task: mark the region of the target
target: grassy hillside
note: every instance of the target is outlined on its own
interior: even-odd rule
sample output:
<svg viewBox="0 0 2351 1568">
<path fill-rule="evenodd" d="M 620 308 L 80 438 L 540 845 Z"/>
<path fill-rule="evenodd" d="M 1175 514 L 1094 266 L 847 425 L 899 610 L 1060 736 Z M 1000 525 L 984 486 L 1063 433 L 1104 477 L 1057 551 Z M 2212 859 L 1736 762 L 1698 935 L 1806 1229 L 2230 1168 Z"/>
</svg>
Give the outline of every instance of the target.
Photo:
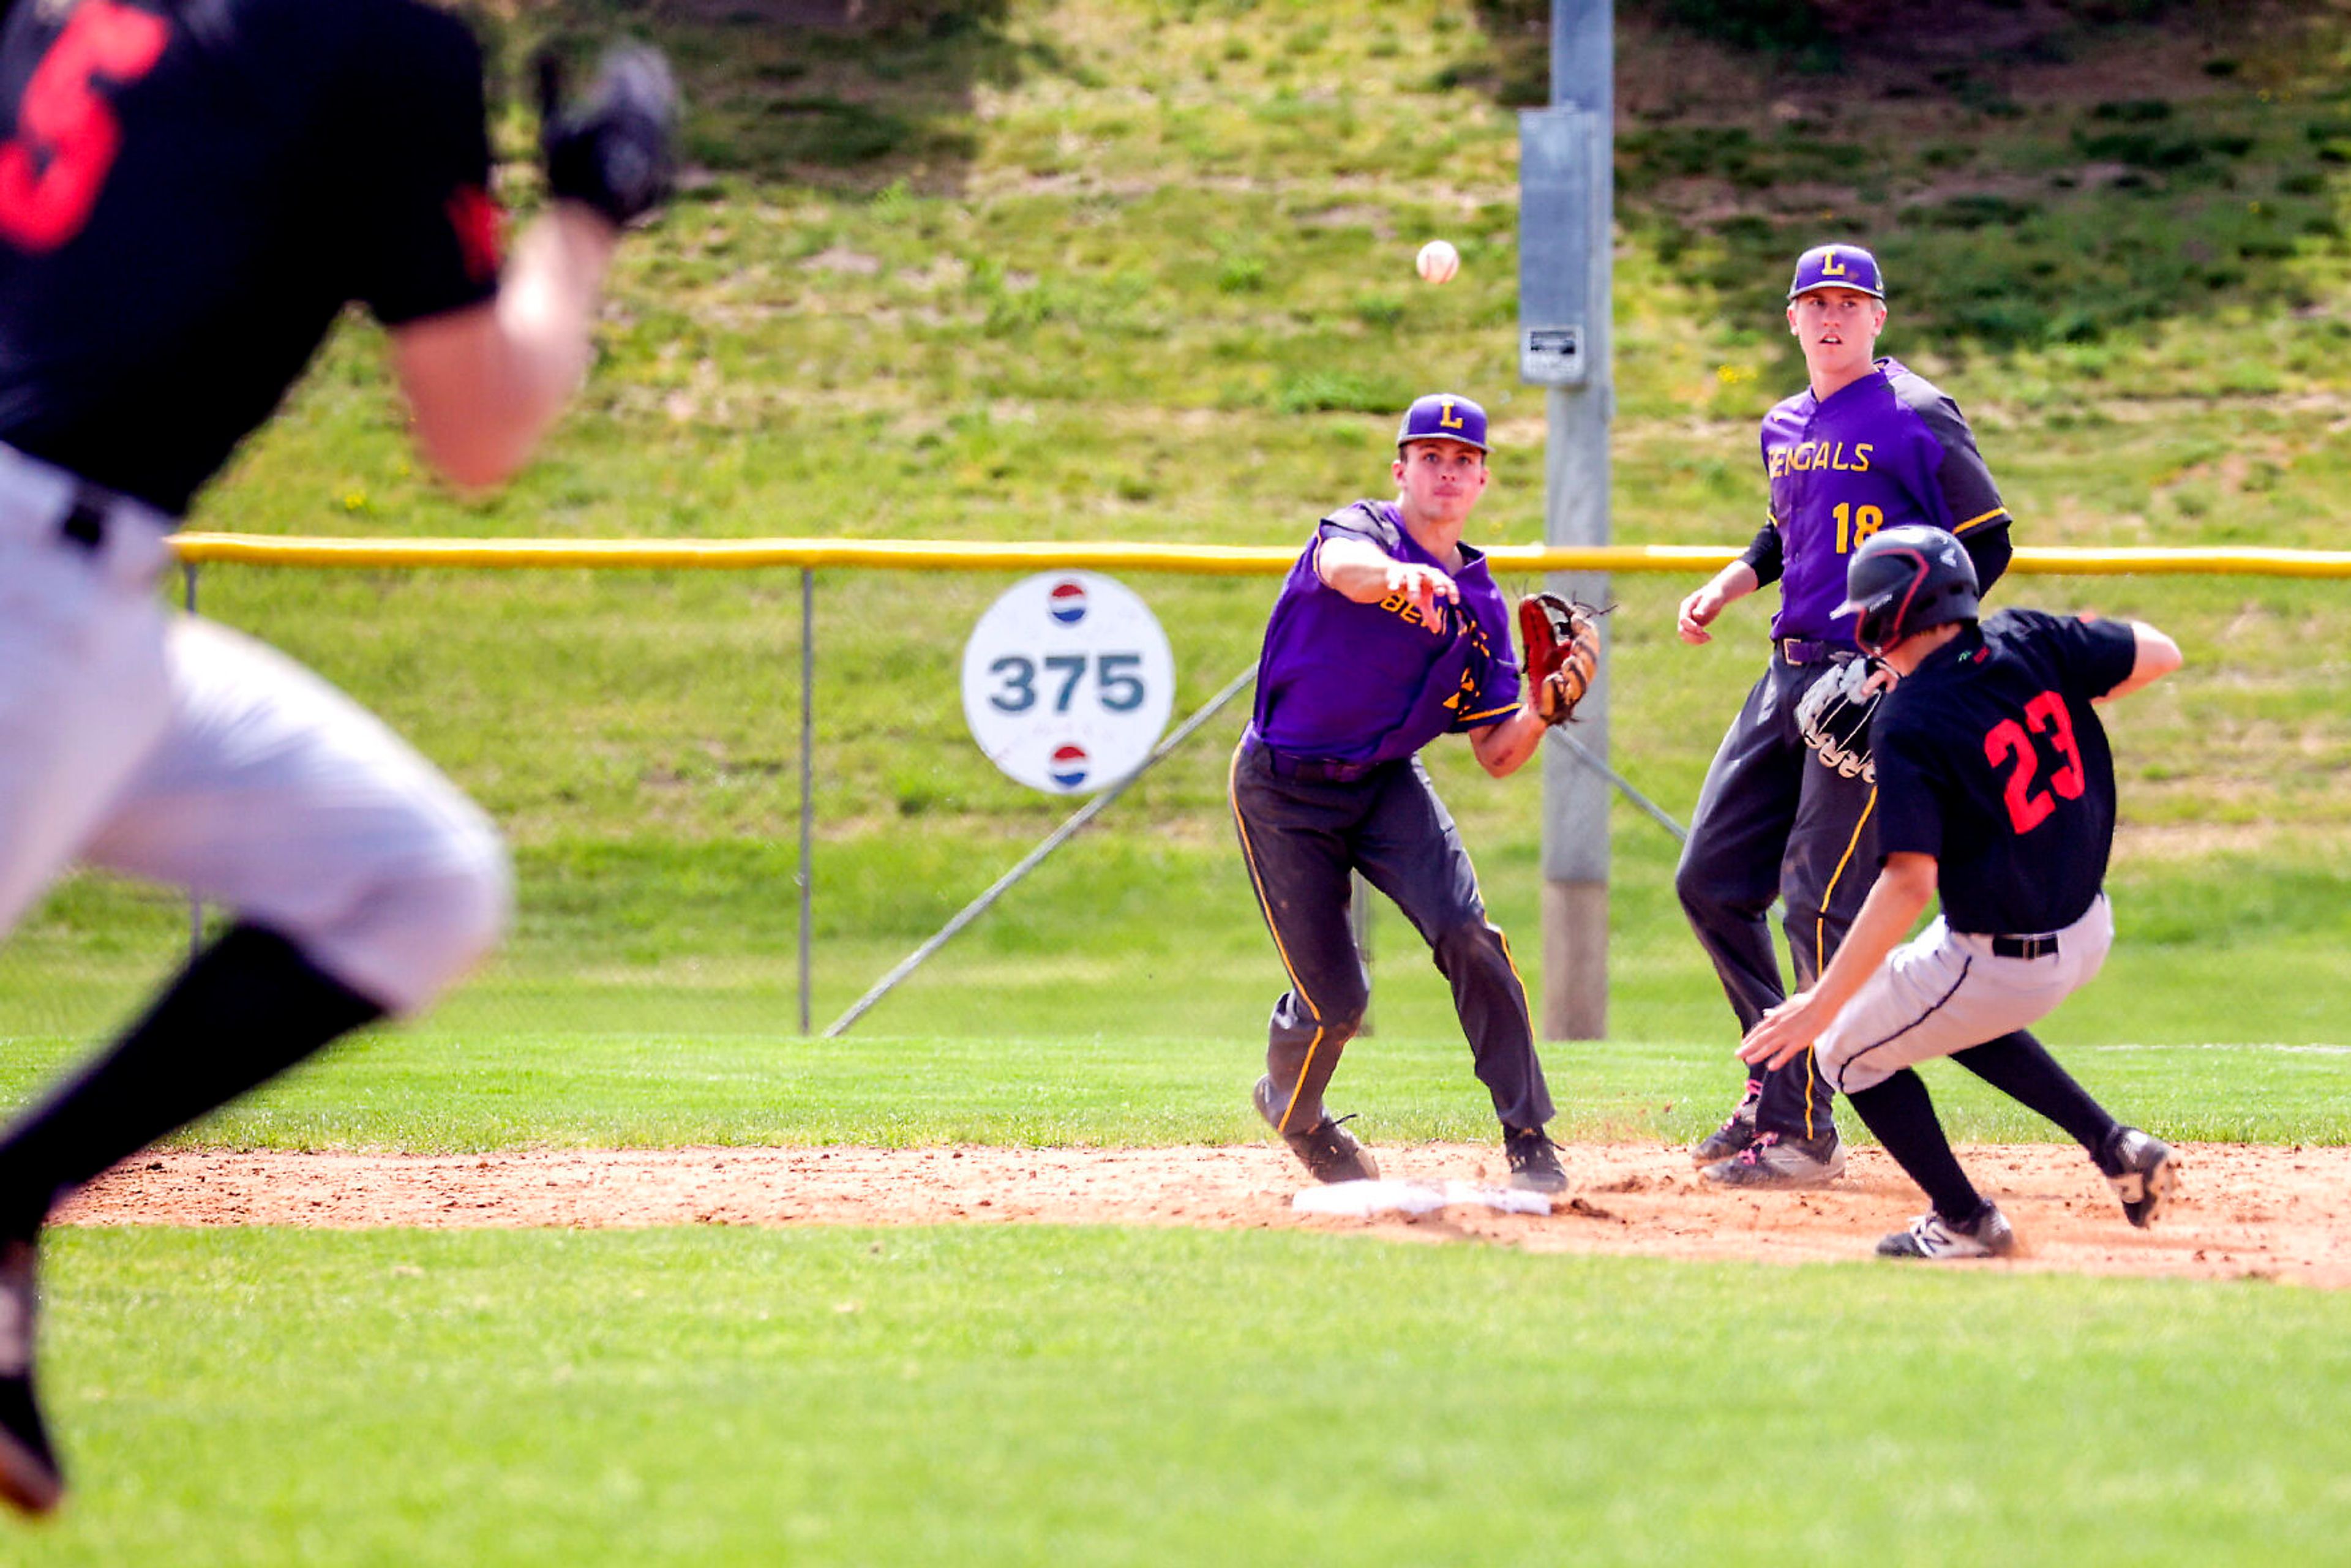
<svg viewBox="0 0 2351 1568">
<path fill-rule="evenodd" d="M 458 500 L 416 471 L 371 328 L 354 322 L 201 509 L 198 526 L 272 532 L 1101 538 L 1290 542 L 1333 504 L 1383 490 L 1395 409 L 1416 391 L 1448 385 L 1487 401 L 1500 441 L 1474 543 L 1540 538 L 1542 400 L 1515 382 L 1515 106 L 1542 83 L 1542 39 L 1518 6 L 1415 0 L 1364 10 L 1317 0 L 926 0 L 860 32 L 794 26 L 758 4 L 524 4 L 478 16 L 506 80 L 538 40 L 638 31 L 673 50 L 690 94 L 692 175 L 675 208 L 626 249 L 588 395 L 533 473 L 496 500 Z M 2351 251 L 2340 230 L 2351 152 L 2346 26 L 2329 7 L 2172 7 L 2129 26 L 1991 10 L 1964 66 L 1886 28 L 1724 45 L 1721 15 L 1645 6 L 1620 22 L 1615 531 L 1625 541 L 1733 542 L 1751 532 L 1761 497 L 1752 422 L 1797 379 L 1774 303 L 1795 249 L 1833 235 L 1878 246 L 1895 294 L 1886 348 L 1942 381 L 1967 406 L 2027 542 L 2343 544 Z M 205 611 L 287 646 L 385 714 L 499 814 L 524 857 L 526 929 L 502 972 L 515 999 L 587 971 L 665 1010 L 675 988 L 789 986 L 799 585 L 789 574 L 308 574 L 214 568 L 201 585 Z M 2248 580 L 2042 579 L 2003 587 L 2005 601 L 2146 615 L 2180 635 L 2189 670 L 2116 717 L 2126 817 L 2120 881 L 2145 894 L 2130 937 L 2199 999 L 2148 1018 L 2341 1039 L 2351 1019 L 2275 1022 L 2292 978 L 2232 994 L 2252 954 L 2335 953 L 2351 878 L 2351 722 L 2342 703 L 2351 611 L 2341 588 Z M 818 614 L 820 990 L 837 1007 L 1069 808 L 998 777 L 964 737 L 954 674 L 966 632 L 1004 578 L 822 573 Z M 955 1028 L 959 988 L 1017 972 L 1079 1027 L 1246 1030 L 1274 977 L 1228 843 L 1220 789 L 1237 711 L 1123 802 L 1071 870 L 984 927 L 917 1027 Z M 1671 637 L 1681 578 L 1618 580 L 1616 758 L 1677 814 L 1762 653 L 1758 607 L 1704 651 Z M 1627 814 L 1619 901 L 1625 1028 L 1710 1031 L 1719 1005 L 1662 888 L 1670 846 Z M 1272 583 L 1139 577 L 1178 653 L 1181 714 L 1251 662 Z M 1501 910 L 1531 932 L 1536 786 L 1484 780 L 1456 745 L 1431 755 Z M 108 994 L 171 944 L 169 910 L 101 954 L 118 902 L 87 890 L 58 904 L 5 972 L 34 997 L 78 965 Z M 519 103 L 498 119 L 510 198 L 537 199 Z M 1462 247 L 1462 277 L 1435 289 L 1412 277 L 1413 251 L 1438 234 Z M 1136 999 L 1181 990 L 1180 1014 Z"/>
</svg>

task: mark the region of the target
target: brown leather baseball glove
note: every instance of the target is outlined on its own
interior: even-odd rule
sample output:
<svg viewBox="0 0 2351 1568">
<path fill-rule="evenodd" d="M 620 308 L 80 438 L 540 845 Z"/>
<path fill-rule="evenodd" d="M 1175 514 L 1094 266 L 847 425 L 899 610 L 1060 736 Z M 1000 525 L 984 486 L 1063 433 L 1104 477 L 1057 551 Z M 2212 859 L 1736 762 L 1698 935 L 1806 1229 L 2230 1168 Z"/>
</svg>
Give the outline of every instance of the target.
<svg viewBox="0 0 2351 1568">
<path fill-rule="evenodd" d="M 1600 647 L 1597 619 L 1604 612 L 1547 591 L 1529 595 L 1519 601 L 1518 618 L 1529 692 L 1529 705 L 1546 724 L 1557 725 L 1573 719 L 1575 708 L 1596 677 Z"/>
</svg>

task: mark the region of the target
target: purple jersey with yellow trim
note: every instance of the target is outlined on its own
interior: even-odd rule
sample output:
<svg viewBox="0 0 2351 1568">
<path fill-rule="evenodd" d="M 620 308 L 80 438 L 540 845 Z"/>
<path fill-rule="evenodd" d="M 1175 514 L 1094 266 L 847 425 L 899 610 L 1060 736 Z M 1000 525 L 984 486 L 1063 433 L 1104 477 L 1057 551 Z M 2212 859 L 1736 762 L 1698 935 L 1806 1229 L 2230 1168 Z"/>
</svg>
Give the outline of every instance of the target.
<svg viewBox="0 0 2351 1568">
<path fill-rule="evenodd" d="M 1314 562 L 1323 541 L 1339 537 L 1370 542 L 1396 560 L 1442 567 L 1410 537 L 1395 502 L 1364 500 L 1322 519 L 1313 542 L 1291 568 L 1271 612 L 1259 667 L 1253 730 L 1265 744 L 1292 756 L 1347 763 L 1384 762 L 1410 757 L 1437 737 L 1499 723 L 1517 708 L 1520 674 L 1509 634 L 1509 610 L 1481 552 L 1463 544 L 1461 569 L 1451 573 L 1460 596 L 1458 605 L 1438 604 L 1437 624 L 1428 624 L 1404 596 L 1362 604 L 1332 590 L 1318 577 Z"/>
<path fill-rule="evenodd" d="M 1809 389 L 1779 403 L 1762 420 L 1760 445 L 1770 484 L 1771 528 L 1778 545 L 1776 564 L 1750 559 L 1766 582 L 1765 564 L 1778 565 L 1782 601 L 1771 625 L 1772 637 L 1851 643 L 1855 618 L 1833 613 L 1845 597 L 1847 558 L 1879 528 L 1904 524 L 1929 524 L 1962 537 L 2006 527 L 2010 517 L 1959 405 L 1935 386 L 1890 358 L 1881 358 L 1872 372 L 1821 401 Z"/>
</svg>

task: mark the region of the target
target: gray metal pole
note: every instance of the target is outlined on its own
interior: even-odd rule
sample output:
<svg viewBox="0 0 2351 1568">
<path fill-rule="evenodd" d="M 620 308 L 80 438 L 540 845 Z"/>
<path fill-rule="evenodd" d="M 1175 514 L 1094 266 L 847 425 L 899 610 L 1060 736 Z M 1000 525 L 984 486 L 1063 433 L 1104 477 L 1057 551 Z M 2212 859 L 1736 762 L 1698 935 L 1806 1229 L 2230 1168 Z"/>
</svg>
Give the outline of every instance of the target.
<svg viewBox="0 0 2351 1568">
<path fill-rule="evenodd" d="M 1614 410 L 1611 329 L 1613 220 L 1613 17 L 1610 0 L 1552 0 L 1552 108 L 1521 115 L 1520 318 L 1522 380 L 1546 387 L 1545 540 L 1553 545 L 1605 545 L 1611 541 L 1609 430 Z M 1561 735 L 1547 739 L 1543 774 L 1543 1039 L 1601 1039 L 1606 1030 L 1610 782 L 1599 768 L 1581 766 Z M 1577 747 L 1604 766 L 1608 756 L 1609 636 L 1603 621 L 1600 674 L 1580 711 Z M 1547 588 L 1597 604 L 1608 602 L 1604 573 L 1562 573 L 1546 578 Z"/>
<path fill-rule="evenodd" d="M 1180 747 L 1197 729 L 1254 681 L 1258 666 L 1253 663 L 1168 736 L 1134 769 L 1094 797 L 876 983 L 824 1031 L 826 1039 L 841 1035 L 944 945 L 982 914 L 1095 817 L 1101 814 L 1138 779 Z"/>
<path fill-rule="evenodd" d="M 813 618 L 813 570 L 804 567 L 801 571 L 800 732 L 799 737 L 799 831 L 796 878 L 798 896 L 798 1005 L 799 1035 L 806 1037 L 811 1030 L 811 935 L 812 887 L 811 866 L 813 816 L 812 780 L 813 664 L 815 647 Z"/>
<path fill-rule="evenodd" d="M 192 962 L 201 950 L 204 923 L 203 902 L 201 895 L 192 891 L 189 897 L 190 917 L 189 954 Z M 191 616 L 197 614 L 197 565 L 192 560 L 183 562 L 185 612 Z"/>
</svg>

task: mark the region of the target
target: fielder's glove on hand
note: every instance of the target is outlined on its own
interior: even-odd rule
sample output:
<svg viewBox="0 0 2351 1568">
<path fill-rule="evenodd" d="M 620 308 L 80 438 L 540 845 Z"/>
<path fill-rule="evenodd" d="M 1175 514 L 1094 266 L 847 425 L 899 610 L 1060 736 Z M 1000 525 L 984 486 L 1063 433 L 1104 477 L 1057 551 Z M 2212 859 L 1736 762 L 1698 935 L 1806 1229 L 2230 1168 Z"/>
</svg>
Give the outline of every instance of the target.
<svg viewBox="0 0 2351 1568">
<path fill-rule="evenodd" d="M 1821 763 L 1844 776 L 1875 784 L 1875 767 L 1870 754 L 1869 727 L 1871 717 L 1891 677 L 1870 660 L 1856 658 L 1834 665 L 1807 689 L 1796 707 L 1796 722 L 1806 744 L 1815 751 Z"/>
<path fill-rule="evenodd" d="M 607 50 L 587 94 L 568 108 L 561 105 L 561 63 L 552 52 L 542 52 L 537 60 L 542 151 L 552 196 L 584 203 L 621 227 L 660 204 L 670 192 L 678 96 L 666 60 L 657 50 L 639 45 L 620 45 Z"/>
<path fill-rule="evenodd" d="M 1599 652 L 1598 617 L 1605 612 L 1551 592 L 1541 592 L 1521 598 L 1517 610 L 1529 691 L 1528 704 L 1544 723 L 1554 726 L 1573 719 L 1575 707 L 1596 678 Z"/>
</svg>

